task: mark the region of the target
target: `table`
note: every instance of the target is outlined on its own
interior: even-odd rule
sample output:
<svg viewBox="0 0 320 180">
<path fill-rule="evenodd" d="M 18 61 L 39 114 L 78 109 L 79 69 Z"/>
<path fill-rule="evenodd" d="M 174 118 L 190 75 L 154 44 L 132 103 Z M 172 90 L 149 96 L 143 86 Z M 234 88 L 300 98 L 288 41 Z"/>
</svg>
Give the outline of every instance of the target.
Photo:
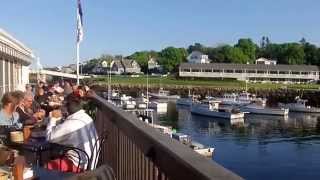
<svg viewBox="0 0 320 180">
<path fill-rule="evenodd" d="M 38 179 L 43 180 L 41 179 L 48 180 L 56 180 L 65 179 L 73 176 L 76 173 L 62 172 L 53 170 L 49 170 L 44 168 L 38 167 L 33 167 L 33 170 L 36 177 L 36 179 Z"/>
<path fill-rule="evenodd" d="M 34 166 L 34 167 L 30 168 L 33 170 L 33 177 L 28 179 L 33 180 L 38 179 L 43 180 L 41 179 L 48 180 L 57 180 L 69 178 L 77 174 L 68 172 L 62 172 L 53 170 L 49 170 L 44 168 Z M 0 172 L 4 172 L 10 174 L 11 176 L 11 168 L 7 166 L 0 166 Z"/>
<path fill-rule="evenodd" d="M 9 142 L 8 145 L 9 147 L 14 148 L 20 150 L 27 151 L 35 154 L 36 166 L 39 167 L 41 166 L 42 158 L 42 153 L 46 151 L 51 151 L 52 149 L 57 147 L 57 144 L 51 143 L 47 141 L 44 139 L 37 139 L 29 138 L 31 139 L 26 142 Z"/>
</svg>

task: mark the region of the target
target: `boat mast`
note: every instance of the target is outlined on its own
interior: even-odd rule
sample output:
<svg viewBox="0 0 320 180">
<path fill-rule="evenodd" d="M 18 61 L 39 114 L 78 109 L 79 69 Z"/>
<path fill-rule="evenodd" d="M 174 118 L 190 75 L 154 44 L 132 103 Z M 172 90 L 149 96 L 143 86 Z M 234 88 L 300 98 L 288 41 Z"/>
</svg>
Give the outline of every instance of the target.
<svg viewBox="0 0 320 180">
<path fill-rule="evenodd" d="M 149 63 L 148 63 L 147 68 L 147 94 L 146 92 L 147 98 L 147 107 L 146 105 L 147 109 L 146 108 L 147 112 L 147 117 L 148 115 L 148 111 L 149 107 L 148 109 L 149 101 L 149 95 L 148 91 L 149 87 L 149 76 L 148 78 L 149 74 L 148 76 L 149 71 L 148 73 L 149 69 Z M 148 62 L 149 62 L 151 58 L 149 55 L 149 61 Z"/>
<path fill-rule="evenodd" d="M 110 61 L 109 68 L 107 75 L 109 76 L 107 76 L 108 78 L 108 102 L 110 102 L 111 97 L 110 99 L 111 93 L 111 63 Z"/>
</svg>

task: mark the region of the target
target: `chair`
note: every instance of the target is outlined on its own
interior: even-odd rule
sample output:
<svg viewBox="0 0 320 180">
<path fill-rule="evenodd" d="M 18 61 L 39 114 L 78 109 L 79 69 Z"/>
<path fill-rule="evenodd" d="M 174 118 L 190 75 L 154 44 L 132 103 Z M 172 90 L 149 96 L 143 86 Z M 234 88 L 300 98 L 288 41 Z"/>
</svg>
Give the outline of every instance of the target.
<svg viewBox="0 0 320 180">
<path fill-rule="evenodd" d="M 87 170 L 91 170 L 95 168 L 98 163 L 100 154 L 103 146 L 108 137 L 109 133 L 106 131 L 104 131 L 95 141 L 95 142 L 91 156 L 88 163 Z M 94 153 L 96 152 L 96 157 Z"/>
<path fill-rule="evenodd" d="M 83 161 L 87 162 L 89 164 L 86 166 L 89 166 L 90 160 L 89 156 L 84 150 L 74 147 L 64 146 L 62 152 L 60 159 L 60 171 L 61 169 L 61 162 L 63 157 L 71 158 L 75 158 L 79 160 L 78 161 L 76 172 L 80 172 L 80 166 Z M 85 159 L 83 159 L 81 158 L 84 156 Z M 80 155 L 84 155 L 82 156 Z M 73 152 L 75 153 L 72 153 Z"/>
<path fill-rule="evenodd" d="M 76 172 L 80 172 L 81 171 L 80 166 L 82 162 L 87 162 L 89 166 L 90 159 L 88 154 L 83 150 L 75 147 L 58 144 L 52 144 L 51 152 L 50 153 L 52 157 L 50 158 L 56 159 L 58 158 L 60 162 L 59 163 L 59 170 L 62 171 L 62 166 L 61 168 L 62 162 L 62 161 L 64 158 L 71 159 L 75 159 L 79 162 L 76 165 Z M 86 170 L 85 168 L 82 170 Z"/>
</svg>

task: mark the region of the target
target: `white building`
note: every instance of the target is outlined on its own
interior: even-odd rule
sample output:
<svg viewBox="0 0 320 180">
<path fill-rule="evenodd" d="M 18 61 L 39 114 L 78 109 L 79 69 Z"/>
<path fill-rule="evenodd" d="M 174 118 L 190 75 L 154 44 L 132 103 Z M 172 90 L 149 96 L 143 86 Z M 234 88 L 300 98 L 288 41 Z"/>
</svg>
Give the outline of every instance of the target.
<svg viewBox="0 0 320 180">
<path fill-rule="evenodd" d="M 277 61 L 275 60 L 271 60 L 264 58 L 260 58 L 256 60 L 256 64 L 260 64 L 271 65 L 276 65 L 277 63 Z"/>
<path fill-rule="evenodd" d="M 23 91 L 26 84 L 29 83 L 29 70 L 30 72 L 29 65 L 33 62 L 34 58 L 32 51 L 19 41 L 9 34 L 0 28 L 0 97 L 6 92 L 15 90 L 19 89 Z"/>
<path fill-rule="evenodd" d="M 209 60 L 208 55 L 206 55 L 201 52 L 197 51 L 193 51 L 187 58 L 188 62 L 190 63 L 201 64 L 210 63 L 210 58 Z"/>
<path fill-rule="evenodd" d="M 188 63 L 182 63 L 179 68 L 179 76 L 182 77 L 212 78 L 219 78 L 217 79 L 225 78 L 236 79 L 242 81 L 248 80 L 254 82 L 259 82 L 294 83 L 306 83 L 319 81 L 319 67 L 310 65 L 283 65 L 251 64 L 243 64 L 221 63 L 200 64 Z"/>
</svg>

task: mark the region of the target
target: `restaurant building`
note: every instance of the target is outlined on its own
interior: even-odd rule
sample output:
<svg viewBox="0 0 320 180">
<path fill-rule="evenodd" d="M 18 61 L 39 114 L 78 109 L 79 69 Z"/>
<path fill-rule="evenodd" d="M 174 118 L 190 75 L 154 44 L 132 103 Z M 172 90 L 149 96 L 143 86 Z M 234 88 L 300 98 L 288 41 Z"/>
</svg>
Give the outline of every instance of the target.
<svg viewBox="0 0 320 180">
<path fill-rule="evenodd" d="M 258 63 L 254 64 L 243 64 L 221 63 L 198 64 L 190 63 L 182 63 L 179 68 L 179 76 L 182 77 L 212 78 L 224 79 L 222 78 L 234 79 L 242 81 L 248 80 L 254 82 L 264 82 L 287 83 L 306 83 L 317 82 L 319 79 L 319 70 L 318 66 L 306 65 L 293 65 L 271 64 Z"/>
<path fill-rule="evenodd" d="M 34 58 L 32 51 L 12 36 L 0 28 L 0 97 L 6 92 L 18 89 L 24 89 L 25 85 L 29 82 L 29 67 Z"/>
</svg>

